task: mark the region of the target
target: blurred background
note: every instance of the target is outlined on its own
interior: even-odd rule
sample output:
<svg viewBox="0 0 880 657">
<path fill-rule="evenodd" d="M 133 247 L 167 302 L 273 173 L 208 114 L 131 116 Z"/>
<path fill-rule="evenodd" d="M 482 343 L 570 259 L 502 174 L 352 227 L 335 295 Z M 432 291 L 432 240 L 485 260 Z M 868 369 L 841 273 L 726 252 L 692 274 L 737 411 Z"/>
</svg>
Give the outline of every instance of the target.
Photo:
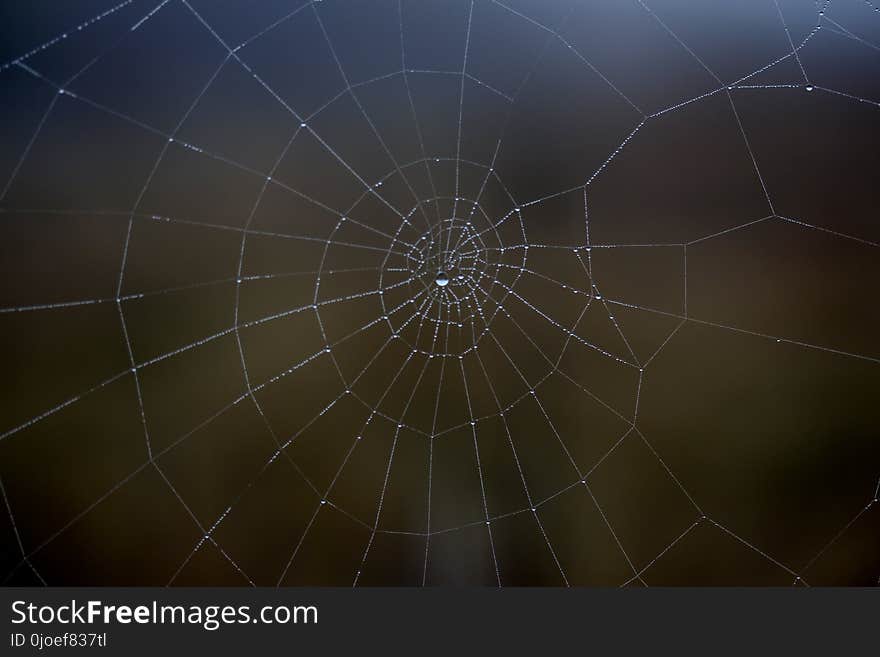
<svg viewBox="0 0 880 657">
<path fill-rule="evenodd" d="M 264 0 L 86 0 L 64 4 L 42 1 L 0 7 L 0 329 L 3 369 L 0 379 L 0 576 L 7 585 L 819 585 L 876 585 L 880 576 L 880 440 L 877 402 L 880 397 L 880 243 L 876 183 L 880 121 L 880 10 L 864 0 L 631 1 L 507 0 Z"/>
</svg>

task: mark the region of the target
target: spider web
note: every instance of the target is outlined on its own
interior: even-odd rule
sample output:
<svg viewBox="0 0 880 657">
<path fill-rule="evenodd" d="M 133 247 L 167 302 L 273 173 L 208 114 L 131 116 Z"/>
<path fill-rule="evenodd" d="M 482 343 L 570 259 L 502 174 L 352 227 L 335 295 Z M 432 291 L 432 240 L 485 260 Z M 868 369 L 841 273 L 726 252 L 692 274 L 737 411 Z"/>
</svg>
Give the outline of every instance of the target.
<svg viewBox="0 0 880 657">
<path fill-rule="evenodd" d="M 584 585 L 877 583 L 878 461 L 876 422 L 878 241 L 870 173 L 876 171 L 878 8 L 869 2 L 765 2 L 687 10 L 672 2 L 274 2 L 252 7 L 192 0 L 130 1 L 52 17 L 65 31 L 15 44 L 1 68 L 9 123 L 2 193 L 5 361 L 1 489 L 7 517 L 6 583 Z"/>
</svg>

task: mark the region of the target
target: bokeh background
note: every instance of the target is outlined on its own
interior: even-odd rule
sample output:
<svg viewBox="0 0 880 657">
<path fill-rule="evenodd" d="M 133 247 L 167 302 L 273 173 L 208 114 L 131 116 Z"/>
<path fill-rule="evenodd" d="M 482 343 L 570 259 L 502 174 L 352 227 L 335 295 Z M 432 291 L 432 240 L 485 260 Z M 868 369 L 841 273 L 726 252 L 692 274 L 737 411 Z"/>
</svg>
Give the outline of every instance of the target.
<svg viewBox="0 0 880 657">
<path fill-rule="evenodd" d="M 880 576 L 880 432 L 880 229 L 877 221 L 880 119 L 880 13 L 870 1 L 390 0 L 159 0 L 40 2 L 0 7 L 0 326 L 3 372 L 0 382 L 0 576 L 5 584 L 294 585 L 876 585 Z M 441 268 L 453 279 L 442 289 L 433 280 Z"/>
</svg>

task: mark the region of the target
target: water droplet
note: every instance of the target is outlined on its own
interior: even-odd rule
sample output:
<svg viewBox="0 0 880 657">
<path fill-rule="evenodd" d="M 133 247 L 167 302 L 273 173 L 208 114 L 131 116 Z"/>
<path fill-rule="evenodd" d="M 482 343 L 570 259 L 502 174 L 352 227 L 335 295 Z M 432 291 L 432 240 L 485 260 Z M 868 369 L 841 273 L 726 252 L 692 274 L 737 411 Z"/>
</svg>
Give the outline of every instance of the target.
<svg viewBox="0 0 880 657">
<path fill-rule="evenodd" d="M 442 271 L 439 271 L 436 276 L 435 281 L 436 284 L 441 287 L 445 287 L 449 283 L 449 279 L 446 273 Z"/>
</svg>

